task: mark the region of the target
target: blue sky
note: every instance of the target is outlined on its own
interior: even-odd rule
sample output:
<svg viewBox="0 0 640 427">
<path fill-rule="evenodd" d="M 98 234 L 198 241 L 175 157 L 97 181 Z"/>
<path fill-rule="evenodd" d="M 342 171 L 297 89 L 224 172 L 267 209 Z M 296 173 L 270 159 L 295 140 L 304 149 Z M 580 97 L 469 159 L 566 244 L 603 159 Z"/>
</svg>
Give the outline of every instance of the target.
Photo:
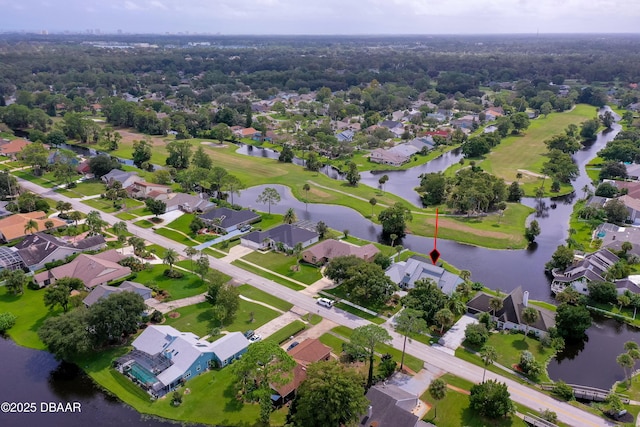
<svg viewBox="0 0 640 427">
<path fill-rule="evenodd" d="M 463 34 L 498 33 L 636 33 L 640 27 L 640 0 L 634 0 L 197 0 L 0 0 L 0 31 L 26 30 L 47 31 L 99 29 L 103 32 L 114 32 L 119 29 L 126 32 L 145 33 L 186 32 L 197 33 L 246 34 Z"/>
</svg>

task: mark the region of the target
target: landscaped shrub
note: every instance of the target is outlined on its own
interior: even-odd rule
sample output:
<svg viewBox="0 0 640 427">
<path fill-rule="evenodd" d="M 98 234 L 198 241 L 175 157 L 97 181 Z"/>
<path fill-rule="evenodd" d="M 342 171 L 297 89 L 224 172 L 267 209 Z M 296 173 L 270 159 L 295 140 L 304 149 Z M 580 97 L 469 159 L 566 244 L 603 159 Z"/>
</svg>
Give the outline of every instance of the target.
<svg viewBox="0 0 640 427">
<path fill-rule="evenodd" d="M 163 273 L 164 276 L 169 278 L 178 279 L 182 278 L 184 275 L 185 274 L 178 270 L 165 269 Z"/>
<path fill-rule="evenodd" d="M 145 265 L 138 258 L 131 256 L 126 258 L 125 258 L 118 262 L 119 264 L 123 266 L 128 267 L 134 272 L 139 272 L 144 270 L 145 269 Z"/>
<path fill-rule="evenodd" d="M 0 335 L 4 334 L 6 331 L 15 325 L 16 317 L 16 316 L 11 313 L 7 312 L 3 313 L 0 313 Z"/>
<path fill-rule="evenodd" d="M 560 380 L 555 383 L 553 388 L 552 393 L 558 397 L 567 401 L 575 399 L 574 392 L 572 388 L 563 381 Z"/>
<path fill-rule="evenodd" d="M 481 282 L 473 282 L 471 286 L 472 289 L 476 291 L 480 291 L 483 290 L 484 286 Z"/>
<path fill-rule="evenodd" d="M 182 402 L 182 396 L 180 392 L 176 391 L 175 391 L 172 396 L 172 400 L 171 402 L 173 406 L 179 406 Z"/>
<path fill-rule="evenodd" d="M 154 310 L 150 317 L 150 321 L 154 323 L 160 323 L 164 320 L 164 316 L 163 315 L 160 311 L 156 310 Z"/>
<path fill-rule="evenodd" d="M 381 356 L 381 361 L 378 368 L 380 375 L 385 379 L 391 376 L 395 371 L 397 366 L 397 362 L 393 360 L 392 356 L 388 353 Z"/>
<path fill-rule="evenodd" d="M 465 339 L 467 343 L 475 347 L 481 348 L 485 344 L 489 337 L 489 333 L 485 325 L 481 323 L 476 324 L 470 324 L 466 326 L 465 333 Z"/>
<path fill-rule="evenodd" d="M 541 364 L 537 361 L 531 352 L 525 350 L 521 354 L 519 366 L 523 373 L 532 378 L 537 378 L 541 374 L 543 369 Z"/>
</svg>

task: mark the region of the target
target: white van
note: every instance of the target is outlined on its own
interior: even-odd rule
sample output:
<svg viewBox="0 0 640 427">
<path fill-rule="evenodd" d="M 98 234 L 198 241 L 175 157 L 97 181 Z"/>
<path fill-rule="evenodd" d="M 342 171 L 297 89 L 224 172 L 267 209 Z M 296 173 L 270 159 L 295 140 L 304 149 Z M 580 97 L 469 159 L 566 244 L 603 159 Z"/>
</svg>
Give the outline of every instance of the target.
<svg viewBox="0 0 640 427">
<path fill-rule="evenodd" d="M 334 301 L 331 300 L 327 298 L 319 298 L 317 301 L 318 304 L 324 307 L 331 308 L 333 305 Z"/>
</svg>

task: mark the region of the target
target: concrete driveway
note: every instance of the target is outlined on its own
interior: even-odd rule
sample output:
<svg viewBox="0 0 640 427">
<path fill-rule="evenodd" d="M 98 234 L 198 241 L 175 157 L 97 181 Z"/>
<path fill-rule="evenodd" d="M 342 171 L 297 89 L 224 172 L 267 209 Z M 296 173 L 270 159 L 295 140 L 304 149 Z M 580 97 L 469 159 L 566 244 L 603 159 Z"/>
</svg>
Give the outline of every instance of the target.
<svg viewBox="0 0 640 427">
<path fill-rule="evenodd" d="M 465 330 L 468 324 L 478 323 L 477 319 L 468 315 L 463 315 L 444 335 L 439 341 L 438 345 L 432 347 L 442 351 L 454 355 L 457 348 L 461 345 L 465 338 Z"/>
</svg>

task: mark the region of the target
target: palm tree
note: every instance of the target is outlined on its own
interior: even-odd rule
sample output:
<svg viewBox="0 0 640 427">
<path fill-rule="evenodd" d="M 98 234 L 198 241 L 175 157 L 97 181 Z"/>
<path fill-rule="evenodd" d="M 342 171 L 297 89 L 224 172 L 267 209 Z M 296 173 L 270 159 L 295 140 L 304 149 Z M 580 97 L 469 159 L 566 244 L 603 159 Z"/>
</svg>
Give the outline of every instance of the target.
<svg viewBox="0 0 640 427">
<path fill-rule="evenodd" d="M 296 222 L 297 220 L 297 216 L 294 209 L 293 208 L 289 208 L 286 212 L 283 217 L 283 223 L 288 224 L 292 224 Z"/>
<path fill-rule="evenodd" d="M 51 220 L 46 220 L 44 224 L 46 229 L 49 230 L 53 229 L 54 227 L 54 222 Z"/>
<path fill-rule="evenodd" d="M 174 271 L 173 270 L 173 266 L 178 260 L 178 253 L 173 249 L 167 249 L 164 256 L 162 260 L 164 264 L 166 264 L 170 266 L 170 272 Z"/>
<path fill-rule="evenodd" d="M 377 199 L 374 197 L 372 197 L 369 201 L 369 202 L 371 205 L 372 212 L 371 217 L 372 219 L 374 215 L 374 208 L 377 203 Z"/>
<path fill-rule="evenodd" d="M 582 188 L 582 190 L 584 194 L 584 199 L 587 199 L 588 195 L 590 191 L 590 188 L 588 184 L 585 184 Z"/>
<path fill-rule="evenodd" d="M 468 270 L 462 270 L 459 275 L 461 279 L 465 281 L 466 282 L 470 279 L 471 275 L 471 272 Z"/>
<path fill-rule="evenodd" d="M 622 353 L 616 358 L 616 362 L 622 367 L 625 373 L 625 380 L 627 384 L 627 389 L 630 385 L 629 381 L 629 376 L 627 370 L 633 368 L 634 364 L 635 366 L 635 361 L 629 353 Z"/>
<path fill-rule="evenodd" d="M 193 256 L 195 256 L 198 252 L 199 251 L 194 248 L 189 246 L 187 246 L 184 251 L 186 256 L 189 258 L 191 267 L 191 270 L 193 270 Z"/>
<path fill-rule="evenodd" d="M 630 305 L 631 301 L 631 300 L 628 296 L 623 294 L 624 295 L 620 295 L 617 297 L 617 301 L 619 305 L 619 311 L 621 312 L 623 307 Z"/>
<path fill-rule="evenodd" d="M 305 210 L 307 210 L 308 204 L 308 193 L 310 189 L 310 185 L 307 183 L 305 183 L 302 188 L 305 192 Z"/>
<path fill-rule="evenodd" d="M 516 174 L 516 178 L 519 183 L 520 178 L 521 180 L 523 176 L 523 174 L 521 172 L 517 172 Z"/>
<path fill-rule="evenodd" d="M 398 236 L 397 234 L 390 234 L 390 236 L 389 236 L 391 240 L 391 245 L 393 248 L 396 238 L 397 240 Z"/>
<path fill-rule="evenodd" d="M 300 256 L 302 252 L 303 248 L 303 246 L 301 242 L 298 242 L 294 247 L 292 250 L 293 253 L 296 258 L 296 262 L 299 269 Z"/>
<path fill-rule="evenodd" d="M 440 324 L 441 328 L 440 329 L 440 334 L 442 335 L 444 328 L 452 325 L 454 320 L 454 315 L 448 308 L 444 308 L 435 313 L 434 318 L 436 322 Z"/>
<path fill-rule="evenodd" d="M 456 287 L 456 292 L 465 300 L 466 300 L 470 297 L 472 289 L 468 282 L 463 282 Z"/>
<path fill-rule="evenodd" d="M 59 214 L 63 214 L 67 211 L 71 210 L 73 207 L 71 203 L 69 202 L 62 201 L 58 201 L 56 204 L 56 209 L 61 213 Z"/>
<path fill-rule="evenodd" d="M 525 307 L 521 313 L 522 319 L 526 326 L 525 333 L 525 337 L 524 335 L 523 341 L 525 340 L 529 330 L 530 325 L 535 323 L 539 317 L 539 311 L 532 307 Z"/>
<path fill-rule="evenodd" d="M 428 389 L 430 395 L 436 402 L 443 399 L 446 395 L 447 391 L 447 385 L 444 380 L 439 378 L 432 381 L 429 386 Z M 434 421 L 437 416 L 437 408 L 434 404 Z"/>
<path fill-rule="evenodd" d="M 630 305 L 633 307 L 634 311 L 633 318 L 635 321 L 637 310 L 640 306 L 640 294 L 638 294 L 630 293 Z"/>
<path fill-rule="evenodd" d="M 632 350 L 638 350 L 640 349 L 639 344 L 633 341 L 626 341 L 624 345 L 624 350 L 628 352 Z"/>
<path fill-rule="evenodd" d="M 37 221 L 33 219 L 29 219 L 26 223 L 24 227 L 24 233 L 27 234 L 32 234 L 33 230 L 38 231 L 39 227 Z"/>
<path fill-rule="evenodd" d="M 78 211 L 73 211 L 69 213 L 68 218 L 71 220 L 75 221 L 75 224 L 77 228 L 78 222 L 82 217 L 82 214 Z"/>
<path fill-rule="evenodd" d="M 542 187 L 538 187 L 535 192 L 535 195 L 536 199 L 541 199 L 543 196 L 544 198 L 544 188 Z"/>
<path fill-rule="evenodd" d="M 456 292 L 453 292 L 446 302 L 446 306 L 455 316 L 461 315 L 465 312 L 466 308 L 465 304 L 462 300 L 462 295 Z"/>
<path fill-rule="evenodd" d="M 560 303 L 567 303 L 575 305 L 580 301 L 581 294 L 575 290 L 572 286 L 567 286 L 564 290 L 556 295 L 556 300 Z"/>
<path fill-rule="evenodd" d="M 493 312 L 493 316 L 495 317 L 497 312 L 503 308 L 503 302 L 502 298 L 496 297 L 494 297 L 490 299 L 489 304 L 489 309 Z"/>
<path fill-rule="evenodd" d="M 482 382 L 484 383 L 485 379 L 486 371 L 487 367 L 491 365 L 497 360 L 498 356 L 497 352 L 495 348 L 491 346 L 485 345 L 480 352 L 480 356 L 484 365 L 483 378 Z"/>
<path fill-rule="evenodd" d="M 407 337 L 409 334 L 422 333 L 427 330 L 427 326 L 426 322 L 423 318 L 423 312 L 409 308 L 405 308 L 395 317 L 397 331 L 404 335 L 403 351 L 402 353 L 400 370 L 401 372 L 403 368 L 406 345 Z"/>
</svg>

